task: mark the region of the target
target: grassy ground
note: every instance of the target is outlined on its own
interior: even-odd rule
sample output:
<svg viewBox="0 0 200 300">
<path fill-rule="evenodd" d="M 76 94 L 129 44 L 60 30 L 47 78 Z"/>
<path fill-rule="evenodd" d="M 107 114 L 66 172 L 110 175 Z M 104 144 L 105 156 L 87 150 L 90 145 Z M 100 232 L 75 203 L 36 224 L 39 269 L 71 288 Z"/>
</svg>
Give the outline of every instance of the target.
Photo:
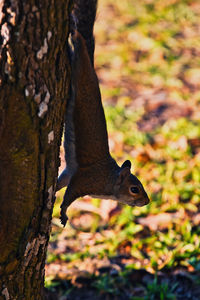
<svg viewBox="0 0 200 300">
<path fill-rule="evenodd" d="M 200 226 L 200 54 L 200 2 L 196 0 L 172 0 L 168 1 L 156 0 L 108 0 L 100 0 L 96 25 L 96 68 L 100 82 L 108 126 L 110 147 L 112 154 L 119 163 L 129 158 L 133 165 L 133 171 L 142 182 L 152 201 L 147 207 L 135 208 L 119 205 L 113 201 L 85 198 L 76 201 L 69 209 L 70 224 L 63 230 L 59 221 L 59 206 L 63 196 L 64 190 L 58 193 L 54 211 L 52 231 L 46 266 L 46 286 L 55 291 L 61 299 L 140 299 L 171 299 L 196 300 L 200 299 Z M 63 157 L 63 148 L 60 153 Z"/>
</svg>

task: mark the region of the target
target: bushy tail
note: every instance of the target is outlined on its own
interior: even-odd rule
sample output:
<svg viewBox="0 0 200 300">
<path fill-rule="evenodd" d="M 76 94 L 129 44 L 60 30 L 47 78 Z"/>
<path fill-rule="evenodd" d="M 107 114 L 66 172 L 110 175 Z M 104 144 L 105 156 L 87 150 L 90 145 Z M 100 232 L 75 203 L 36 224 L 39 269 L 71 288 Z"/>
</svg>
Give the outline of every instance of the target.
<svg viewBox="0 0 200 300">
<path fill-rule="evenodd" d="M 93 29 L 96 16 L 97 4 L 97 0 L 74 0 L 74 2 L 71 19 L 70 24 L 71 22 L 71 29 L 72 35 L 74 29 L 78 31 L 82 36 L 85 39 L 88 52 L 92 65 L 94 65 L 94 53 L 95 43 L 93 33 Z"/>
</svg>

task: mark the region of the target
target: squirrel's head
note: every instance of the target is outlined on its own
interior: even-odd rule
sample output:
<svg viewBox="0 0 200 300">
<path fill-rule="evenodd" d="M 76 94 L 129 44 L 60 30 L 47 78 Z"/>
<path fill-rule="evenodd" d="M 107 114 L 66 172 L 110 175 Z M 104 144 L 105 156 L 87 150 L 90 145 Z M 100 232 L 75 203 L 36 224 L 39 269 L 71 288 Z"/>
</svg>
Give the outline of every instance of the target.
<svg viewBox="0 0 200 300">
<path fill-rule="evenodd" d="M 149 203 L 149 199 L 147 194 L 144 189 L 141 183 L 136 176 L 135 176 L 130 172 L 131 166 L 131 162 L 127 159 L 122 165 L 119 172 L 118 177 L 115 183 L 114 189 L 114 193 L 116 198 L 119 202 L 127 204 L 131 206 L 140 206 L 140 207 L 148 204 Z"/>
</svg>

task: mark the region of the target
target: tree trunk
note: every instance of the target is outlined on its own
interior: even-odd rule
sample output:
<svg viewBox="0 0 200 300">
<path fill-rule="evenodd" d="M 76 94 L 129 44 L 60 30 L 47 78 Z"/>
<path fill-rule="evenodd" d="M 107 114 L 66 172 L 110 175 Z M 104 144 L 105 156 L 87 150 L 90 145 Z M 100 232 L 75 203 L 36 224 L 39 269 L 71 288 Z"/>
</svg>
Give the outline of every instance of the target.
<svg viewBox="0 0 200 300">
<path fill-rule="evenodd" d="M 39 1 L 1 0 L 0 5 L 0 299 L 24 299 L 31 300 L 44 299 L 43 293 L 44 279 L 44 267 L 49 236 L 52 211 L 59 160 L 59 148 L 61 139 L 64 113 L 69 89 L 70 70 L 67 52 L 67 43 L 70 0 L 62 0 L 58 1 L 48 0 Z"/>
</svg>

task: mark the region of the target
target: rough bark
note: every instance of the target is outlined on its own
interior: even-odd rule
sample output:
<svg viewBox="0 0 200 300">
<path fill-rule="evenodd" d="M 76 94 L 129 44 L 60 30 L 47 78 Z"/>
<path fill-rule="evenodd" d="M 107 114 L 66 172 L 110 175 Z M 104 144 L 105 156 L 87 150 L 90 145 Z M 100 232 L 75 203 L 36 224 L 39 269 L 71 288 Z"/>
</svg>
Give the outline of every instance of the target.
<svg viewBox="0 0 200 300">
<path fill-rule="evenodd" d="M 31 300 L 44 299 L 43 293 L 44 277 L 44 268 L 47 246 L 49 238 L 52 209 L 54 201 L 55 186 L 59 161 L 59 151 L 65 107 L 68 96 L 70 73 L 67 51 L 68 25 L 70 0 L 62 0 L 58 1 L 50 0 L 37 1 L 3 0 L 0 3 L 0 299 L 24 299 Z"/>
</svg>

